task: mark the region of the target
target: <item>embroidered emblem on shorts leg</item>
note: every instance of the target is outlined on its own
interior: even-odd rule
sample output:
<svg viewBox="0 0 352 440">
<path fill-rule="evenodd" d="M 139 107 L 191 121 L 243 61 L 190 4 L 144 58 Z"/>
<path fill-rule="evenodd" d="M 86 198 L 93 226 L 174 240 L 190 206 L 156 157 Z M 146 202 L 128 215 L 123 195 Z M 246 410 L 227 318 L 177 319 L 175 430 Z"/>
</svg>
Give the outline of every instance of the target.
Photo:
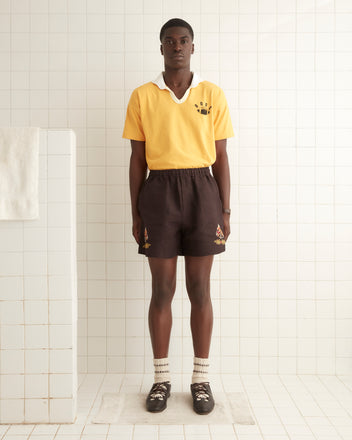
<svg viewBox="0 0 352 440">
<path fill-rule="evenodd" d="M 148 243 L 148 238 L 149 240 L 147 229 L 145 226 L 144 234 L 144 238 L 145 244 L 144 243 L 143 248 L 148 249 L 151 245 L 152 244 Z"/>
<path fill-rule="evenodd" d="M 218 245 L 225 245 L 225 242 L 224 235 L 219 224 L 218 224 L 216 232 L 216 236 L 218 237 L 215 241 L 214 239 L 214 243 Z"/>
</svg>

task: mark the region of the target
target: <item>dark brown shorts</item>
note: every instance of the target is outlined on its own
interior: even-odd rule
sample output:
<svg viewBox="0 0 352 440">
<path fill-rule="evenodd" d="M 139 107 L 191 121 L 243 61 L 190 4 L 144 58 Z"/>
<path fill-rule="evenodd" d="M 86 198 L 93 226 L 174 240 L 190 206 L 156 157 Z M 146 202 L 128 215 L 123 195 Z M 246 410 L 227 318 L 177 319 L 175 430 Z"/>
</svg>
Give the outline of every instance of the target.
<svg viewBox="0 0 352 440">
<path fill-rule="evenodd" d="M 149 257 L 170 258 L 177 255 L 196 256 L 203 256 L 221 253 L 225 250 L 225 243 L 223 231 L 223 221 L 222 206 L 216 181 L 210 172 L 209 167 L 196 169 L 152 170 L 142 187 L 139 197 L 139 210 L 142 221 L 140 236 L 139 252 Z"/>
</svg>

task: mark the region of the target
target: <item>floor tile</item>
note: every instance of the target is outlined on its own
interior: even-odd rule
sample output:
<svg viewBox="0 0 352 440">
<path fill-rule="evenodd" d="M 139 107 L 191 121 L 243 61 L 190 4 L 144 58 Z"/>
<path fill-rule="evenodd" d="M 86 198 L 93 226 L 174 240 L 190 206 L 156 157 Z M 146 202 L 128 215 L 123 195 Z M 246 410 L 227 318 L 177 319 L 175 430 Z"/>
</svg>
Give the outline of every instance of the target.
<svg viewBox="0 0 352 440">
<path fill-rule="evenodd" d="M 11 425 L 8 431 L 7 430 L 7 435 L 20 435 L 29 434 L 34 430 L 35 426 L 36 425 L 22 424 L 24 425 L 18 424 L 16 425 Z"/>
<path fill-rule="evenodd" d="M 25 434 L 11 435 L 4 434 L 6 435 L 1 439 L 4 440 L 25 440 L 29 439 L 29 435 Z"/>
<path fill-rule="evenodd" d="M 55 440 L 80 440 L 82 436 L 73 434 L 71 435 L 57 435 L 55 438 Z"/>
<path fill-rule="evenodd" d="M 34 435 L 43 435 L 56 434 L 59 428 L 59 425 L 45 424 L 36 424 L 34 428 L 32 433 L 32 437 Z"/>
<path fill-rule="evenodd" d="M 28 438 L 31 440 L 54 440 L 55 434 L 47 435 L 47 434 L 45 435 L 32 435 Z"/>
<path fill-rule="evenodd" d="M 167 440 L 351 440 L 352 433 L 352 376 L 272 375 L 225 375 L 211 378 L 213 391 L 241 392 L 246 395 L 257 424 L 253 425 L 177 425 L 126 425 L 122 426 L 93 424 L 91 420 L 99 408 L 102 396 L 106 392 L 148 392 L 152 383 L 152 375 L 79 374 L 78 407 L 77 419 L 74 424 L 0 425 L 0 440 Z M 173 392 L 189 392 L 190 375 L 174 375 L 172 385 Z"/>
</svg>

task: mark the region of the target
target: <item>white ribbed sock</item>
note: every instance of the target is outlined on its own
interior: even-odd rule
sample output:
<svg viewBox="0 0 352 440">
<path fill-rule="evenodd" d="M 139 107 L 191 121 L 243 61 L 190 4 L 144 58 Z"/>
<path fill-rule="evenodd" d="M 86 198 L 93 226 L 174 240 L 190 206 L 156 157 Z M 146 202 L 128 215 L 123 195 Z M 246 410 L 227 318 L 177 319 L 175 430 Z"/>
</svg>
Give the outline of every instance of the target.
<svg viewBox="0 0 352 440">
<path fill-rule="evenodd" d="M 194 357 L 194 366 L 192 378 L 192 384 L 196 383 L 209 382 L 208 376 L 209 368 L 209 359 Z"/>
<path fill-rule="evenodd" d="M 171 379 L 170 374 L 169 366 L 169 362 L 168 358 L 165 358 L 161 359 L 154 359 L 154 383 L 166 382 L 170 382 Z"/>
</svg>

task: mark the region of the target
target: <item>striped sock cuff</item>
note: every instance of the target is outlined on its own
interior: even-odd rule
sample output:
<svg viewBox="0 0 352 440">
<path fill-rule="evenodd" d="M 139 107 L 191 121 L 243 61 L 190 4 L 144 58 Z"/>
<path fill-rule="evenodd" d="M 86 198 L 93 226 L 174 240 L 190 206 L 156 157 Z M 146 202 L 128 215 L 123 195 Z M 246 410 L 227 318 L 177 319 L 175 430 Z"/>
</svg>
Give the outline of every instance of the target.
<svg viewBox="0 0 352 440">
<path fill-rule="evenodd" d="M 209 365 L 209 359 L 194 357 L 194 366 L 192 378 L 192 384 L 195 383 L 209 382 L 208 376 L 210 363 Z"/>
<path fill-rule="evenodd" d="M 165 358 L 161 359 L 155 359 L 153 360 L 154 364 L 154 383 L 157 383 L 170 381 L 170 377 L 169 362 L 168 358 Z"/>
</svg>

